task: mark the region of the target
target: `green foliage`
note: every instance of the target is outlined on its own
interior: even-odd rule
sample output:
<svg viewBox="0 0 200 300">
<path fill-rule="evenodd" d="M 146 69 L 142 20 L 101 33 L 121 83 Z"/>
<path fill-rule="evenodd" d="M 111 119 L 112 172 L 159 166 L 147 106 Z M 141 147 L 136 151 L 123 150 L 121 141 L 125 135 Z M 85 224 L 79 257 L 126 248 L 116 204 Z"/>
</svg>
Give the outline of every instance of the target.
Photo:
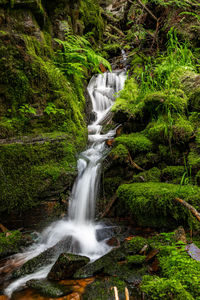
<svg viewBox="0 0 200 300">
<path fill-rule="evenodd" d="M 44 110 L 44 112 L 48 114 L 48 115 L 52 114 L 54 115 L 58 113 L 62 115 L 65 115 L 65 111 L 64 109 L 60 109 L 56 108 L 56 105 L 54 103 L 50 102 L 49 102 Z"/>
<path fill-rule="evenodd" d="M 31 105 L 30 107 L 30 104 L 25 104 L 21 106 L 20 105 L 19 111 L 21 114 L 23 116 L 31 114 L 35 115 L 36 113 L 35 107 L 34 109 Z"/>
<path fill-rule="evenodd" d="M 116 138 L 115 141 L 116 145 L 121 144 L 127 147 L 130 152 L 136 154 L 134 153 L 141 152 L 146 152 L 152 149 L 152 142 L 146 137 L 142 134 L 138 133 L 131 133 L 133 134 L 126 135 L 124 134 Z"/>
<path fill-rule="evenodd" d="M 91 45 L 86 38 L 80 36 L 76 36 L 72 34 L 69 28 L 66 28 L 65 33 L 65 42 L 58 39 L 54 40 L 63 48 L 60 50 L 58 50 L 58 55 L 59 59 L 56 63 L 66 76 L 76 75 L 79 77 L 84 77 L 86 70 L 91 70 L 94 72 L 100 72 L 99 65 L 101 63 L 110 70 L 111 70 L 110 64 L 103 57 L 99 55 L 93 50 Z"/>
</svg>

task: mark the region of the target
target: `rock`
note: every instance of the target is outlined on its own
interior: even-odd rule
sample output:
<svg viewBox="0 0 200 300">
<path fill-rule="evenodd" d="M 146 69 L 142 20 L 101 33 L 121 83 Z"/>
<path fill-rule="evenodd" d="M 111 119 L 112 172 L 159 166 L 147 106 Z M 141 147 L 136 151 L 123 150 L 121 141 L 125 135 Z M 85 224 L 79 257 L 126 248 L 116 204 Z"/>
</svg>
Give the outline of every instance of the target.
<svg viewBox="0 0 200 300">
<path fill-rule="evenodd" d="M 36 290 L 42 295 L 47 297 L 51 297 L 55 298 L 64 296 L 69 294 L 73 292 L 72 288 L 71 288 L 68 286 L 61 285 L 56 283 L 49 282 L 48 280 L 31 280 L 26 283 L 27 286 Z"/>
<path fill-rule="evenodd" d="M 187 244 L 187 241 L 185 231 L 183 227 L 181 226 L 179 226 L 175 231 L 175 240 L 176 242 L 180 241 L 186 244 Z"/>
<path fill-rule="evenodd" d="M 42 253 L 35 257 L 31 259 L 17 269 L 12 273 L 12 278 L 18 278 L 28 274 L 30 274 L 36 271 L 37 269 L 42 267 L 46 265 L 51 262 L 52 259 L 55 254 L 55 246 L 48 249 Z"/>
<path fill-rule="evenodd" d="M 112 247 L 116 247 L 120 246 L 120 242 L 117 238 L 113 237 L 111 238 L 110 239 L 106 241 L 106 244 Z"/>
<path fill-rule="evenodd" d="M 71 278 L 74 274 L 77 271 L 82 267 L 89 263 L 89 258 L 88 258 L 84 256 L 76 255 L 74 254 L 62 253 L 59 257 L 55 264 L 53 266 L 48 275 L 48 279 L 55 280 L 63 280 L 69 278 Z"/>
</svg>

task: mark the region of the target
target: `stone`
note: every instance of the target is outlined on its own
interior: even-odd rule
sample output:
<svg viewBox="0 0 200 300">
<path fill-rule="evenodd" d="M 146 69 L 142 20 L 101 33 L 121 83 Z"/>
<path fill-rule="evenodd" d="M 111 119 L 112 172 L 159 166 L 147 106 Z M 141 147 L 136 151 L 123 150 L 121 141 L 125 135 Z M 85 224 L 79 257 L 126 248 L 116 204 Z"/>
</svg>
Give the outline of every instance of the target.
<svg viewBox="0 0 200 300">
<path fill-rule="evenodd" d="M 88 257 L 78 255 L 66 253 L 62 253 L 59 257 L 55 264 L 53 266 L 48 275 L 48 279 L 55 280 L 63 280 L 69 278 L 71 278 L 74 274 L 77 271 L 82 267 L 88 264 L 89 262 L 89 258 L 86 258 Z"/>
<path fill-rule="evenodd" d="M 64 296 L 72 293 L 74 291 L 68 286 L 66 286 L 52 282 L 50 282 L 47 280 L 31 280 L 26 283 L 27 286 L 36 290 L 42 295 L 44 296 L 51 297 L 55 298 Z"/>
<path fill-rule="evenodd" d="M 185 231 L 183 227 L 181 226 L 180 226 L 175 230 L 175 234 L 174 238 L 175 236 L 175 241 L 178 242 L 180 241 L 186 244 L 187 244 L 187 241 Z"/>
</svg>

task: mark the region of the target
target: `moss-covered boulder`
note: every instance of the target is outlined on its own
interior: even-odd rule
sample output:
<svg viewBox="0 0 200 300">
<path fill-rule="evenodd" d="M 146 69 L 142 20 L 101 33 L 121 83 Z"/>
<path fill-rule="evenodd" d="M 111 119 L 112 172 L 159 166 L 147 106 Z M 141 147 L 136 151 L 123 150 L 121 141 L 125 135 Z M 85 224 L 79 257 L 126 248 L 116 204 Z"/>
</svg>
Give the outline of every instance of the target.
<svg viewBox="0 0 200 300">
<path fill-rule="evenodd" d="M 120 186 L 117 191 L 117 194 L 120 202 L 123 202 L 130 211 L 132 216 L 138 225 L 157 227 L 159 228 L 166 227 L 171 227 L 176 226 L 181 223 L 188 224 L 188 212 L 182 207 L 174 203 L 174 198 L 179 197 L 187 201 L 191 204 L 198 208 L 199 203 L 198 200 L 200 196 L 200 191 L 198 187 L 194 186 L 183 186 L 164 183 L 160 183 L 150 182 L 148 183 L 141 183 L 125 184 Z"/>
<path fill-rule="evenodd" d="M 136 154 L 139 152 L 147 152 L 151 150 L 152 146 L 152 142 L 146 137 L 142 134 L 138 133 L 134 133 L 126 135 L 124 134 L 116 138 L 115 141 L 116 145 L 121 144 L 127 147 L 130 152 L 135 155 Z"/>
<path fill-rule="evenodd" d="M 136 182 L 149 182 L 147 181 L 154 182 L 159 182 L 160 180 L 161 174 L 161 170 L 155 167 L 153 168 L 152 168 L 146 171 L 141 172 L 138 174 L 133 176 L 133 180 L 131 181 Z"/>
<path fill-rule="evenodd" d="M 0 187 L 1 191 L 0 200 L 0 212 L 15 210 L 19 212 L 30 208 L 39 205 L 42 200 L 54 198 L 54 200 L 59 200 L 61 194 L 66 190 L 71 188 L 76 172 L 76 155 L 77 151 L 73 140 L 69 141 L 69 136 L 62 133 L 54 133 L 52 134 L 42 135 L 38 137 L 24 139 L 13 141 L 6 141 L 2 144 L 0 144 L 0 164 L 1 168 L 0 175 Z"/>
<path fill-rule="evenodd" d="M 162 170 L 162 179 L 163 181 L 171 183 L 178 184 L 180 183 L 185 171 L 185 167 L 183 166 L 168 166 Z"/>
</svg>

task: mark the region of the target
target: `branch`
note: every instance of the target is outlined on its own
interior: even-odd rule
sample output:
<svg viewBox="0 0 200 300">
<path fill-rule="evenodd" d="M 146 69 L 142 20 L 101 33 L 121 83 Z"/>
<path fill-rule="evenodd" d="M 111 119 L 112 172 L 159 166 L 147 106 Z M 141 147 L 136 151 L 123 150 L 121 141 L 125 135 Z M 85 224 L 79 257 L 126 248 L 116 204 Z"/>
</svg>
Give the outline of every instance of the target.
<svg viewBox="0 0 200 300">
<path fill-rule="evenodd" d="M 156 20 L 157 23 L 157 17 L 143 4 L 140 0 L 136 0 L 139 4 L 141 6 L 149 13 L 154 20 Z M 135 4 L 130 0 L 127 1 L 132 2 L 130 3 Z"/>
<path fill-rule="evenodd" d="M 188 209 L 199 222 L 200 222 L 200 213 L 191 205 L 184 200 L 183 200 L 179 198 L 175 198 L 175 201 L 180 203 Z"/>
<path fill-rule="evenodd" d="M 133 167 L 141 171 L 144 171 L 144 169 L 137 165 L 132 159 L 130 153 L 128 153 L 128 157 L 130 162 Z"/>
<path fill-rule="evenodd" d="M 115 193 L 113 197 L 112 197 L 105 210 L 103 214 L 102 212 L 101 218 L 103 218 L 107 216 L 111 209 L 117 198 L 117 196 Z"/>
</svg>

